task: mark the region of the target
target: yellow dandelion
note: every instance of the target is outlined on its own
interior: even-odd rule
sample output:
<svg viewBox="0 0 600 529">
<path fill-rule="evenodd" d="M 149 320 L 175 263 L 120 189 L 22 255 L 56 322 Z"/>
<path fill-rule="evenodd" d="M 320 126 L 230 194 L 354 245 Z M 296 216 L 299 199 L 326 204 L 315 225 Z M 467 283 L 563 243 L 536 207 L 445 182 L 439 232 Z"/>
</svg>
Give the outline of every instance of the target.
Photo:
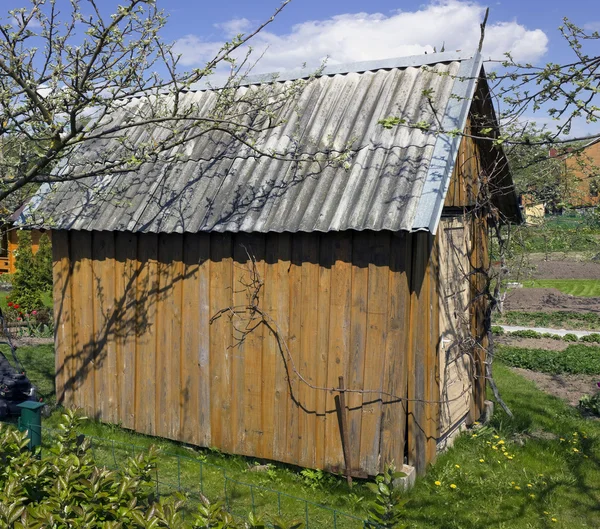
<svg viewBox="0 0 600 529">
<path fill-rule="evenodd" d="M 497 439 L 501 438 L 497 435 L 492 436 L 495 438 L 493 439 Z"/>
<path fill-rule="evenodd" d="M 506 442 L 503 440 L 502 440 L 498 441 L 499 446 L 500 445 L 502 445 Z"/>
<path fill-rule="evenodd" d="M 542 483 L 543 485 L 547 485 L 547 484 L 544 480 Z"/>
<path fill-rule="evenodd" d="M 513 459 L 513 456 L 508 456 L 508 459 L 511 460 Z"/>
<path fill-rule="evenodd" d="M 477 437 L 477 434 L 473 434 L 472 436 L 473 438 Z"/>
<path fill-rule="evenodd" d="M 557 519 L 553 517 L 552 519 L 551 517 L 551 521 L 555 523 L 557 522 Z"/>
<path fill-rule="evenodd" d="M 441 481 L 436 481 L 433 483 L 437 486 L 441 486 Z"/>
<path fill-rule="evenodd" d="M 519 487 L 518 485 L 513 488 L 516 490 L 521 490 L 520 485 Z"/>
<path fill-rule="evenodd" d="M 506 452 L 506 447 L 502 446 L 501 449 L 502 452 Z"/>
<path fill-rule="evenodd" d="M 529 483 L 528 485 L 527 483 L 527 487 L 529 488 L 532 488 L 533 486 L 533 485 Z"/>
<path fill-rule="evenodd" d="M 573 447 L 573 452 L 579 452 L 579 450 L 577 448 Z"/>
<path fill-rule="evenodd" d="M 583 455 L 583 457 L 587 459 L 589 457 L 587 455 Z"/>
<path fill-rule="evenodd" d="M 535 499 L 535 494 L 530 494 L 529 497 L 533 499 Z"/>
<path fill-rule="evenodd" d="M 495 444 L 494 446 L 492 446 L 493 451 L 494 450 L 498 450 L 498 448 Z"/>
<path fill-rule="evenodd" d="M 456 464 L 455 467 L 455 468 L 459 469 L 457 468 L 460 468 L 460 465 Z"/>
<path fill-rule="evenodd" d="M 575 432 L 574 431 L 573 436 L 577 437 L 579 435 L 577 434 L 579 433 Z"/>
<path fill-rule="evenodd" d="M 515 485 L 515 482 L 513 481 L 512 480 L 511 485 Z"/>
<path fill-rule="evenodd" d="M 480 463 L 484 463 L 486 461 L 484 459 L 480 459 L 479 461 Z"/>
<path fill-rule="evenodd" d="M 543 511 L 543 514 L 547 515 L 551 514 L 547 511 Z"/>
<path fill-rule="evenodd" d="M 562 442 L 563 442 L 566 440 L 563 438 L 558 439 Z"/>
<path fill-rule="evenodd" d="M 450 484 L 450 488 L 452 489 L 456 489 L 458 487 L 454 484 Z"/>
<path fill-rule="evenodd" d="M 477 421 L 476 421 L 472 424 L 477 425 L 481 424 Z"/>
<path fill-rule="evenodd" d="M 543 474 L 539 474 L 538 477 L 544 477 L 544 475 Z"/>
</svg>

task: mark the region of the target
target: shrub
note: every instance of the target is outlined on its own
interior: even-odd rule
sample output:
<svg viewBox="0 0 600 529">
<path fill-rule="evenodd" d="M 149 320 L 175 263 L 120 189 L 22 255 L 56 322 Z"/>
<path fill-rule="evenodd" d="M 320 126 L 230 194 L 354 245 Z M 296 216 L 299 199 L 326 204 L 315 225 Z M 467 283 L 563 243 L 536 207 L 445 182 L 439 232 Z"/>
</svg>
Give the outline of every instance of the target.
<svg viewBox="0 0 600 529">
<path fill-rule="evenodd" d="M 563 336 L 563 340 L 571 342 L 576 342 L 579 340 L 577 336 L 575 334 L 571 333 L 568 333 Z"/>
<path fill-rule="evenodd" d="M 13 289 L 7 301 L 19 306 L 19 314 L 22 318 L 23 313 L 29 313 L 34 310 L 40 310 L 43 306 L 42 294 L 52 289 L 52 258 L 50 241 L 46 234 L 42 234 L 37 254 L 33 255 L 31 244 L 31 234 L 28 230 L 18 231 L 18 247 L 15 264 L 17 269 L 13 278 Z"/>
<path fill-rule="evenodd" d="M 524 338 L 541 338 L 542 334 L 536 331 L 532 330 L 518 330 L 510 333 L 511 336 L 519 337 Z"/>
<path fill-rule="evenodd" d="M 600 417 L 600 392 L 595 393 L 597 394 L 591 395 L 584 395 L 580 400 L 578 406 L 581 410 L 595 415 Z"/>
<path fill-rule="evenodd" d="M 581 342 L 589 342 L 593 343 L 595 342 L 600 343 L 600 333 L 591 333 L 591 334 L 584 336 L 583 335 L 580 339 Z"/>
<path fill-rule="evenodd" d="M 552 374 L 600 374 L 600 347 L 593 347 L 577 344 L 569 345 L 565 351 L 552 351 L 541 349 L 533 349 L 509 346 L 498 346 L 497 353 L 497 358 L 508 365 Z"/>
<path fill-rule="evenodd" d="M 504 335 L 505 333 L 504 329 L 500 326 L 492 326 L 491 328 L 491 332 L 495 335 Z"/>
</svg>

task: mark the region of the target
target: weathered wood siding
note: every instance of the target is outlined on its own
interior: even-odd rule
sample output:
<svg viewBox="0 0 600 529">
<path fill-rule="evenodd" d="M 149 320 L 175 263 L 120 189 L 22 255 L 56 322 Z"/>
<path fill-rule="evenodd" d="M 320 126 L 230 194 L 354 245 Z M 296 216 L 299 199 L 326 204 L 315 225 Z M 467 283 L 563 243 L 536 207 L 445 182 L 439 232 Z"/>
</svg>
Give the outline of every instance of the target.
<svg viewBox="0 0 600 529">
<path fill-rule="evenodd" d="M 53 233 L 58 401 L 68 406 L 83 408 L 86 414 L 142 432 L 245 455 L 336 471 L 345 470 L 336 400 L 339 375 L 344 377 L 346 388 L 374 391 L 346 393 L 350 456 L 353 473 L 375 475 L 388 460 L 401 464 L 405 457 L 422 472 L 434 456 L 439 430 L 439 371 L 437 355 L 439 340 L 437 249 L 430 234 L 393 234 L 386 232 L 311 234 L 145 234 L 59 231 Z M 262 283 L 257 304 L 271 323 L 267 326 L 246 308 L 253 303 L 249 254 L 254 256 Z"/>
<path fill-rule="evenodd" d="M 440 331 L 441 337 L 439 353 L 440 359 L 440 389 L 442 402 L 441 409 L 441 434 L 444 435 L 452 431 L 469 414 L 473 395 L 472 365 L 471 358 L 470 308 L 471 288 L 469 279 L 470 263 L 468 254 L 470 243 L 470 225 L 461 218 L 442 219 L 438 233 L 438 239 L 440 247 Z"/>
<path fill-rule="evenodd" d="M 441 257 L 440 268 L 440 324 L 442 336 L 440 351 L 440 360 L 442 401 L 441 430 L 444 435 L 468 415 L 468 423 L 477 420 L 483 411 L 486 391 L 485 354 L 488 343 L 485 321 L 488 304 L 486 290 L 489 260 L 487 216 L 493 206 L 490 199 L 482 192 L 481 181 L 487 177 L 482 162 L 484 157 L 479 144 L 466 135 L 461 142 L 454 171 L 444 205 L 449 216 L 442 219 L 436 240 Z M 468 135 L 475 131 L 470 118 L 464 131 Z"/>
</svg>

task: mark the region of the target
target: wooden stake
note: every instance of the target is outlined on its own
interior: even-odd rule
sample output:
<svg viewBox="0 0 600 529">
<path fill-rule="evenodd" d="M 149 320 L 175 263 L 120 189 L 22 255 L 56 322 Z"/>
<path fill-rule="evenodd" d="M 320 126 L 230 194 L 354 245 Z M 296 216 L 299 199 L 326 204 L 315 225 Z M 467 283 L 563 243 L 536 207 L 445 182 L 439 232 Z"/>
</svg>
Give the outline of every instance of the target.
<svg viewBox="0 0 600 529">
<path fill-rule="evenodd" d="M 349 440 L 349 436 L 347 414 L 345 399 L 344 376 L 339 376 L 339 392 L 340 390 L 339 400 L 341 432 L 342 445 L 346 470 L 346 475 L 349 488 L 352 488 L 351 463 L 351 458 Z"/>
</svg>

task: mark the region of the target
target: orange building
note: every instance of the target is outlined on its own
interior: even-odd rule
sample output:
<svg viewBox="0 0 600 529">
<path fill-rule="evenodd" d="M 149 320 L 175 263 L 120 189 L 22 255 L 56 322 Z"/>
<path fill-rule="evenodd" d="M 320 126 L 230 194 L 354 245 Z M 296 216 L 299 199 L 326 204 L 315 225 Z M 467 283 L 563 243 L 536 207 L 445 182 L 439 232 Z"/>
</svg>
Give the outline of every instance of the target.
<svg viewBox="0 0 600 529">
<path fill-rule="evenodd" d="M 599 194 L 600 190 L 600 143 L 596 143 L 576 153 L 569 153 L 563 156 L 565 167 L 566 190 L 567 194 L 566 200 L 573 208 L 585 208 L 598 206 L 600 202 Z M 550 157 L 559 156 L 556 149 L 550 149 Z"/>
<path fill-rule="evenodd" d="M 8 219 L 8 222 L 0 226 L 0 274 L 9 273 L 13 274 L 16 270 L 16 251 L 18 247 L 18 232 L 21 230 L 14 226 L 15 219 L 22 213 L 23 205 Z M 52 232 L 44 230 L 31 229 L 32 248 L 33 254 L 37 253 L 41 236 L 46 233 L 49 238 Z"/>
</svg>

